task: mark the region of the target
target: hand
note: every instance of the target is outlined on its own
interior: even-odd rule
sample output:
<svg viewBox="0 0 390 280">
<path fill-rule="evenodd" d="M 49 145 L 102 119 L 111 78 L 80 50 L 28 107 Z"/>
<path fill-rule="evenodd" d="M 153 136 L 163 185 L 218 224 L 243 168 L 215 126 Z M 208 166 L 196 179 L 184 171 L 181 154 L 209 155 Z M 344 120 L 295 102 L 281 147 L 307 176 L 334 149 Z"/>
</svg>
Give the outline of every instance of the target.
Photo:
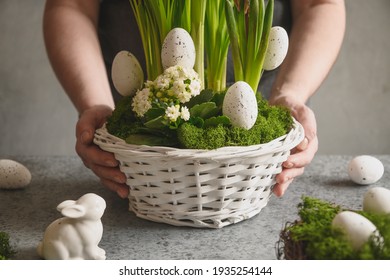
<svg viewBox="0 0 390 280">
<path fill-rule="evenodd" d="M 107 106 L 100 105 L 89 108 L 81 114 L 76 126 L 76 151 L 77 153 L 83 161 L 85 166 L 92 170 L 100 179 L 103 184 L 109 189 L 117 193 L 120 197 L 125 198 L 129 195 L 129 187 L 125 184 L 126 180 L 126 176 L 120 171 L 118 166 L 119 164 L 112 153 L 106 152 L 102 150 L 96 145 L 93 142 L 95 130 L 103 125 L 107 117 L 111 115 L 112 109 Z"/>
<path fill-rule="evenodd" d="M 282 196 L 295 177 L 303 174 L 305 166 L 311 162 L 318 149 L 317 127 L 314 113 L 310 108 L 300 101 L 287 97 L 281 97 L 277 99 L 270 101 L 271 104 L 276 105 L 280 105 L 288 107 L 291 111 L 293 117 L 303 126 L 305 133 L 305 137 L 303 141 L 291 151 L 291 154 L 283 164 L 283 169 L 281 173 L 276 176 L 276 184 L 273 190 L 274 194 L 279 197 Z"/>
</svg>

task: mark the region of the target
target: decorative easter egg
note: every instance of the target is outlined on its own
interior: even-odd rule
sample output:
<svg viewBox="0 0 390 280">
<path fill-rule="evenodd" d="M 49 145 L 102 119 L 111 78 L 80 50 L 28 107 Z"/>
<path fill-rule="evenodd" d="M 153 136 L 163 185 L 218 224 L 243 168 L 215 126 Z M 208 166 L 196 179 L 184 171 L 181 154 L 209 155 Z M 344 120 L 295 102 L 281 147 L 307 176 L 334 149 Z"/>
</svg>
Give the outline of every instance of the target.
<svg viewBox="0 0 390 280">
<path fill-rule="evenodd" d="M 141 66 L 139 62 L 135 56 L 131 53 L 127 51 L 119 51 L 116 55 L 113 61 L 111 70 L 112 80 L 115 88 L 121 95 L 126 96 L 133 95 L 136 91 L 142 87 L 144 80 L 144 74 Z"/>
<path fill-rule="evenodd" d="M 390 190 L 383 187 L 373 187 L 368 190 L 365 194 L 363 200 L 363 210 L 368 212 L 380 214 L 389 214 L 390 212 Z"/>
<path fill-rule="evenodd" d="M 195 50 L 195 46 L 191 36 L 185 29 L 181 28 L 173 28 L 167 35 L 164 40 L 162 47 L 161 54 L 162 64 L 164 69 L 177 65 L 187 68 L 191 69 L 194 67 L 195 63 L 196 54 Z"/>
<path fill-rule="evenodd" d="M 289 40 L 288 35 L 285 29 L 279 26 L 275 26 L 271 28 L 269 36 L 269 43 L 266 54 L 263 66 L 264 70 L 272 70 L 280 66 L 284 60 L 287 54 L 289 45 Z"/>
<path fill-rule="evenodd" d="M 362 185 L 367 185 L 372 184 L 378 181 L 383 175 L 384 171 L 384 167 L 381 161 L 376 158 L 372 156 L 365 155 L 361 155 L 354 158 L 349 162 L 348 167 L 348 173 L 351 180 L 356 183 Z"/>
<path fill-rule="evenodd" d="M 222 108 L 223 115 L 227 116 L 230 120 L 232 125 L 236 127 L 240 127 L 246 129 L 250 129 L 255 124 L 258 114 L 258 107 L 256 98 L 255 94 L 250 85 L 243 81 L 239 81 L 230 86 L 225 95 Z"/>
<path fill-rule="evenodd" d="M 31 174 L 29 170 L 25 166 L 18 162 L 12 160 L 6 159 L 0 159 L 0 188 L 5 189 L 17 189 L 26 187 L 31 181 Z"/>
<path fill-rule="evenodd" d="M 340 229 L 345 235 L 347 239 L 355 250 L 359 250 L 369 239 L 372 235 L 376 236 L 380 238 L 379 234 L 375 225 L 369 220 L 363 216 L 357 213 L 350 211 L 342 211 L 335 216 L 332 222 L 332 227 L 336 229 Z"/>
</svg>

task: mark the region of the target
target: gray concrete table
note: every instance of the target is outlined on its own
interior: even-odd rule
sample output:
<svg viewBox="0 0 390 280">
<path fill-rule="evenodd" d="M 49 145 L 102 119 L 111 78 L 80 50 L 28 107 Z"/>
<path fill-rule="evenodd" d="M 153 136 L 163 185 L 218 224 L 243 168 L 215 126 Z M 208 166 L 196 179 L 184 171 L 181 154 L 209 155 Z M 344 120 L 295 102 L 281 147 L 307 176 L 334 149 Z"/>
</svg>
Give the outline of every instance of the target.
<svg viewBox="0 0 390 280">
<path fill-rule="evenodd" d="M 32 157 L 23 156 L 10 158 L 20 162 L 29 168 L 32 174 L 32 183 L 25 190 L 0 190 L 0 231 L 7 231 L 11 237 L 11 243 L 17 252 L 15 259 L 40 259 L 35 250 L 47 225 L 61 216 L 55 209 L 59 203 L 67 199 L 76 199 L 88 192 L 93 192 L 103 197 L 108 204 L 102 220 L 104 228 L 103 238 L 99 246 L 106 250 L 107 258 L 115 260 L 148 259 L 199 259 L 276 259 L 275 247 L 280 230 L 284 227 L 285 223 L 297 219 L 297 206 L 303 195 L 311 196 L 334 202 L 350 208 L 357 209 L 361 207 L 363 194 L 370 186 L 357 186 L 348 179 L 347 165 L 352 156 L 317 156 L 302 176 L 296 179 L 282 198 L 272 197 L 266 207 L 256 216 L 248 220 L 219 229 L 202 229 L 172 226 L 140 219 L 133 213 L 128 211 L 128 201 L 120 198 L 103 187 L 93 173 L 85 168 L 78 157 Z M 377 156 L 385 166 L 385 175 L 374 185 L 390 188 L 390 155 Z"/>
</svg>

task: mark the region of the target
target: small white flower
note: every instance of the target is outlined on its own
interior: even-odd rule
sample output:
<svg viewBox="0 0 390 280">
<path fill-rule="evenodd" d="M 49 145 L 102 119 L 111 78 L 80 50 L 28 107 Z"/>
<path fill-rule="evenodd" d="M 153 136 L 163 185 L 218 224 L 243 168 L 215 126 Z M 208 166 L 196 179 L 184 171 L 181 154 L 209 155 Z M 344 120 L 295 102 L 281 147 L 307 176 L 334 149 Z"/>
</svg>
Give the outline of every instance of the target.
<svg viewBox="0 0 390 280">
<path fill-rule="evenodd" d="M 181 70 L 182 76 L 192 80 L 194 79 L 198 79 L 199 78 L 197 72 L 193 69 L 186 68 L 182 68 Z"/>
<path fill-rule="evenodd" d="M 178 80 L 173 83 L 172 91 L 173 89 L 174 94 L 178 99 L 181 102 L 179 103 L 184 103 L 189 101 L 191 97 L 191 94 L 187 92 L 187 86 L 184 82 L 183 80 Z"/>
<path fill-rule="evenodd" d="M 155 87 L 156 85 L 157 89 L 161 90 L 168 89 L 170 85 L 170 79 L 164 76 L 165 75 L 161 75 L 156 79 L 155 83 Z"/>
<path fill-rule="evenodd" d="M 149 99 L 150 92 L 149 88 L 144 88 L 144 89 L 137 91 L 137 92 L 133 99 L 132 106 L 133 110 L 137 115 L 141 117 L 152 107 L 151 103 Z"/>
<path fill-rule="evenodd" d="M 190 113 L 187 107 L 185 106 L 184 105 L 181 109 L 180 117 L 185 121 L 188 121 L 190 117 Z"/>
<path fill-rule="evenodd" d="M 181 103 L 185 103 L 189 101 L 191 98 L 191 93 L 185 90 L 181 92 L 180 92 L 177 97 L 178 97 L 178 98 Z"/>
<path fill-rule="evenodd" d="M 144 84 L 146 88 L 153 88 L 154 86 L 154 81 L 147 80 Z"/>
<path fill-rule="evenodd" d="M 166 116 L 170 121 L 175 122 L 180 115 L 180 106 L 178 105 L 173 105 L 169 107 L 168 107 L 165 112 Z"/>
<path fill-rule="evenodd" d="M 173 82 L 173 89 L 177 96 L 180 92 L 187 90 L 186 89 L 186 85 L 183 80 L 177 80 Z"/>
<path fill-rule="evenodd" d="M 198 79 L 194 79 L 192 80 L 191 81 L 191 82 L 189 86 L 190 91 L 192 96 L 196 96 L 200 94 L 201 90 L 201 81 Z"/>
<path fill-rule="evenodd" d="M 180 74 L 182 67 L 177 65 L 168 68 L 164 71 L 163 75 L 173 80 L 177 80 L 180 76 Z"/>
</svg>

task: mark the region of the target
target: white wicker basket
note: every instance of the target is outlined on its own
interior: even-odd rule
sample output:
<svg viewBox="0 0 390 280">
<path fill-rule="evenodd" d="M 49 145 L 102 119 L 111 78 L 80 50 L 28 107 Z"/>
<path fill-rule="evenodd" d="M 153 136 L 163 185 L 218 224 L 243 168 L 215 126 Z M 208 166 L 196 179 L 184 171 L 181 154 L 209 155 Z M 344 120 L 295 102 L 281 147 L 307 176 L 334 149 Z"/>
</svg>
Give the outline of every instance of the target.
<svg viewBox="0 0 390 280">
<path fill-rule="evenodd" d="M 154 221 L 180 226 L 219 228 L 250 218 L 259 213 L 266 205 L 271 195 L 275 180 L 275 175 L 282 171 L 281 165 L 288 157 L 291 149 L 304 139 L 304 130 L 298 122 L 294 121 L 294 128 L 287 134 L 266 144 L 238 147 L 225 147 L 213 150 L 201 150 L 181 149 L 166 147 L 155 147 L 139 145 L 131 145 L 120 139 L 108 133 L 104 126 L 96 131 L 94 142 L 104 150 L 114 153 L 116 158 L 120 163 L 120 169 L 127 175 L 127 184 L 130 188 L 129 201 L 129 209 L 142 218 Z"/>
</svg>

